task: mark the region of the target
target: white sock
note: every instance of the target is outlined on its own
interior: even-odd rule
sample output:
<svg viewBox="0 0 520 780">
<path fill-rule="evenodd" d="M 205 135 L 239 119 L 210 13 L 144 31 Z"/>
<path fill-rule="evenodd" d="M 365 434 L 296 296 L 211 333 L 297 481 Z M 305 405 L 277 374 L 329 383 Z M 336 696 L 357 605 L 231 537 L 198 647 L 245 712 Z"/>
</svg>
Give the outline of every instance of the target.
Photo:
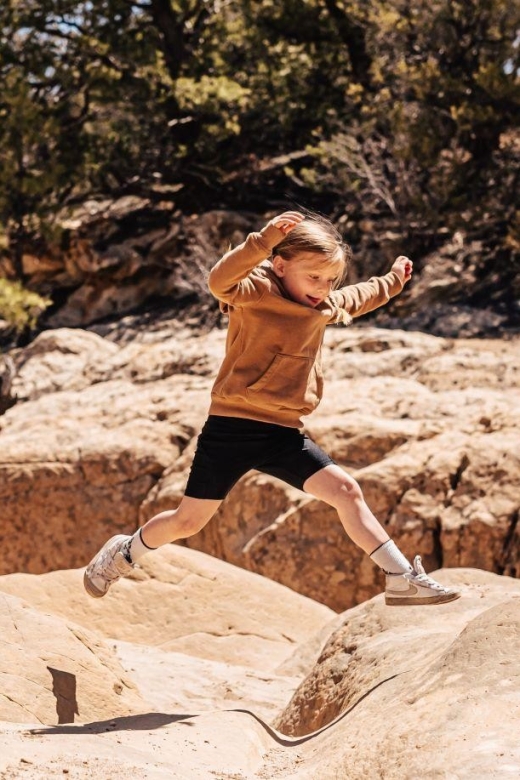
<svg viewBox="0 0 520 780">
<path fill-rule="evenodd" d="M 392 540 L 388 540 L 377 548 L 370 554 L 370 558 L 387 574 L 397 574 L 401 575 L 414 569 L 403 554 Z"/>
<path fill-rule="evenodd" d="M 155 549 L 147 546 L 142 539 L 141 530 L 140 528 L 131 538 L 127 543 L 127 548 L 124 553 L 129 562 L 134 564 L 142 557 Z"/>
</svg>

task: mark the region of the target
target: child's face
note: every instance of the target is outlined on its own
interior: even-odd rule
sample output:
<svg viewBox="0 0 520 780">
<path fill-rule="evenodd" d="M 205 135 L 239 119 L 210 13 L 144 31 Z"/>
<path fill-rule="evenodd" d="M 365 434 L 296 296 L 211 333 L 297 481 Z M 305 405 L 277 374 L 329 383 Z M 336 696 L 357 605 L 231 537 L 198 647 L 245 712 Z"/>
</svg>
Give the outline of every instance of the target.
<svg viewBox="0 0 520 780">
<path fill-rule="evenodd" d="M 323 256 L 310 253 L 303 253 L 290 260 L 285 260 L 279 256 L 273 257 L 273 269 L 279 278 L 286 292 L 292 300 L 309 307 L 316 308 L 330 293 L 335 283 L 343 271 L 343 262 L 324 261 Z"/>
</svg>

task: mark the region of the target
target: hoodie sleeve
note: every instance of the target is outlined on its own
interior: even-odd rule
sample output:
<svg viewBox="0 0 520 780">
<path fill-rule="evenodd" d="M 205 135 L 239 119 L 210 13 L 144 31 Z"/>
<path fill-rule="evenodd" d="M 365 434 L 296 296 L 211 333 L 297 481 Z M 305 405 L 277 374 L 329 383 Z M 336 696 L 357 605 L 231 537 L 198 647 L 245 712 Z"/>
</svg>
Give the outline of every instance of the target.
<svg viewBox="0 0 520 780">
<path fill-rule="evenodd" d="M 349 285 L 331 293 L 330 298 L 333 305 L 333 312 L 332 322 L 350 322 L 352 318 L 358 317 L 386 304 L 393 297 L 399 294 L 403 290 L 403 285 L 397 273 L 391 271 L 383 277 L 372 277 L 368 281 L 353 285 Z"/>
<path fill-rule="evenodd" d="M 226 304 L 237 305 L 257 301 L 263 294 L 264 290 L 258 283 L 257 279 L 250 278 L 251 272 L 263 261 L 270 256 L 272 250 L 284 237 L 283 232 L 269 223 L 261 231 L 249 234 L 244 242 L 224 255 L 209 272 L 208 283 L 210 291 L 218 300 Z"/>
</svg>

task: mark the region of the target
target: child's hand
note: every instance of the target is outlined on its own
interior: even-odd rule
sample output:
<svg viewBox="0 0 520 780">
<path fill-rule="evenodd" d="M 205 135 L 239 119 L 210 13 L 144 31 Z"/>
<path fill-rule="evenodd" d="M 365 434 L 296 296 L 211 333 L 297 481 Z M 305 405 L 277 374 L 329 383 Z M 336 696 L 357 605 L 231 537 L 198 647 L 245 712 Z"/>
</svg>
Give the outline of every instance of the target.
<svg viewBox="0 0 520 780">
<path fill-rule="evenodd" d="M 270 224 L 271 224 L 280 230 L 286 235 L 298 224 L 304 220 L 304 216 L 298 212 L 287 211 L 272 219 Z"/>
<path fill-rule="evenodd" d="M 413 268 L 413 264 L 411 260 L 405 256 L 399 256 L 394 262 L 391 269 L 393 271 L 398 275 L 403 285 L 411 279 Z"/>
</svg>

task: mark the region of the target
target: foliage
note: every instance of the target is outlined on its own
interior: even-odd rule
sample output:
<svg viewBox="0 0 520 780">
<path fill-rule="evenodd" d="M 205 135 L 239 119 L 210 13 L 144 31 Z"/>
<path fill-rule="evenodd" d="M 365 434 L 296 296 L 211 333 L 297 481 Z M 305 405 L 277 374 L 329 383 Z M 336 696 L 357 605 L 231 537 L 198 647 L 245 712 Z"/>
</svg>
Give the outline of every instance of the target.
<svg viewBox="0 0 520 780">
<path fill-rule="evenodd" d="M 439 229 L 471 229 L 478 223 L 491 224 L 500 244 L 510 248 L 517 217 L 513 208 L 519 180 L 520 46 L 520 12 L 517 4 L 502 0 L 286 0 L 68 0 L 6 0 L 0 10 L 1 33 L 0 44 L 0 222 L 8 229 L 14 254 L 29 236 L 51 230 L 61 207 L 91 197 L 137 192 L 160 199 L 167 184 L 183 185 L 176 198 L 185 209 L 264 203 L 266 207 L 290 199 L 329 205 L 338 216 L 347 211 L 354 222 L 363 216 L 394 219 L 399 229 L 432 238 Z"/>
<path fill-rule="evenodd" d="M 45 298 L 34 292 L 28 290 L 23 287 L 20 282 L 0 279 L 0 319 L 2 319 L 15 329 L 18 334 L 26 328 L 33 328 L 42 312 L 51 304 L 50 300 Z"/>
</svg>

